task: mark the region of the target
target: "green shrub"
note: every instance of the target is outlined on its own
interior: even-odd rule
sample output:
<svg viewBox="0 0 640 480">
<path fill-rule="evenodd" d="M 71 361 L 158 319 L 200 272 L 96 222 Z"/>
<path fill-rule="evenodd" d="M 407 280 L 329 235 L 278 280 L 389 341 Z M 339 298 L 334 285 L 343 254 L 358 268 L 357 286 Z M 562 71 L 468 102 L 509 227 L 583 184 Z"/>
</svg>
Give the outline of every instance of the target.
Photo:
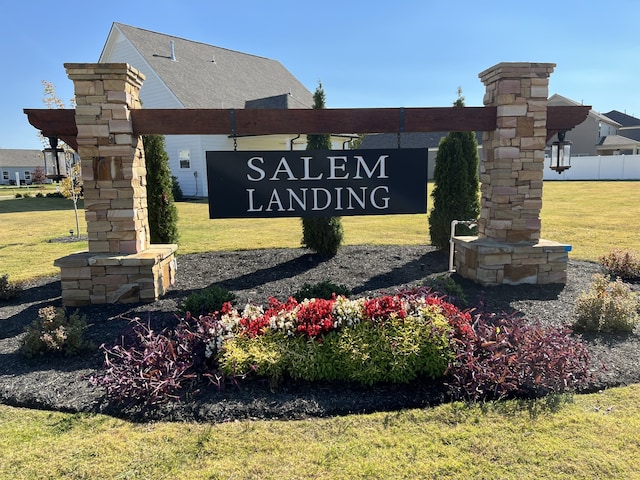
<svg viewBox="0 0 640 480">
<path fill-rule="evenodd" d="M 0 300 L 5 301 L 10 300 L 17 297 L 21 289 L 19 285 L 9 282 L 7 273 L 0 276 Z"/>
<path fill-rule="evenodd" d="M 333 295 L 342 295 L 348 298 L 351 294 L 350 289 L 344 285 L 338 285 L 328 281 L 324 281 L 314 284 L 304 283 L 301 288 L 292 295 L 298 302 L 302 302 L 305 299 L 319 298 L 324 299 L 331 299 Z"/>
<path fill-rule="evenodd" d="M 612 282 L 608 275 L 596 274 L 592 276 L 592 282 L 588 292 L 582 292 L 577 300 L 575 310 L 577 318 L 573 326 L 577 329 L 587 331 L 616 332 L 632 332 L 640 321 L 638 313 L 639 303 L 639 295 L 635 293 L 619 278 Z"/>
<path fill-rule="evenodd" d="M 173 197 L 176 202 L 182 201 L 184 199 L 184 195 L 180 185 L 176 176 L 171 176 L 172 182 L 172 189 Z"/>
<path fill-rule="evenodd" d="M 429 232 L 432 245 L 446 251 L 449 247 L 451 224 L 452 220 L 474 220 L 479 217 L 480 203 L 478 194 L 480 185 L 478 171 L 479 158 L 476 136 L 475 132 L 450 132 L 440 143 L 437 151 L 434 170 L 434 186 L 432 190 L 433 208 L 429 216 Z M 472 229 L 466 225 L 461 224 L 456 235 L 473 235 Z M 464 108 L 464 99 L 460 96 L 454 103 L 455 108 Z"/>
<path fill-rule="evenodd" d="M 65 198 L 63 194 L 59 191 L 55 191 L 57 192 L 50 192 L 46 194 L 46 197 L 49 198 Z"/>
<path fill-rule="evenodd" d="M 206 315 L 221 310 L 222 306 L 225 302 L 233 302 L 236 298 L 235 294 L 227 290 L 216 285 L 211 286 L 191 294 L 184 300 L 180 306 L 180 312 L 185 313 L 190 312 L 193 316 Z"/>
<path fill-rule="evenodd" d="M 219 357 L 220 369 L 226 374 L 232 376 L 241 376 L 253 373 L 270 379 L 271 384 L 275 385 L 283 376 L 285 371 L 289 370 L 291 359 L 287 354 L 291 339 L 281 332 L 275 332 L 270 334 L 252 337 L 246 336 L 238 336 L 226 342 L 224 348 L 224 354 Z"/>
<path fill-rule="evenodd" d="M 302 242 L 303 246 L 312 250 L 321 255 L 330 257 L 335 256 L 343 241 L 343 229 L 340 217 L 306 217 L 302 219 L 302 231 L 303 235 Z"/>
<path fill-rule="evenodd" d="M 165 148 L 165 138 L 161 135 L 144 135 L 143 140 L 147 172 L 147 192 L 148 216 L 151 244 L 172 244 L 178 242 L 178 231 L 177 227 L 178 213 L 174 200 L 173 191 L 174 186 L 169 165 L 169 158 Z"/>
<path fill-rule="evenodd" d="M 31 326 L 25 328 L 26 334 L 22 341 L 20 352 L 28 357 L 40 354 L 59 352 L 68 355 L 74 355 L 91 348 L 91 344 L 84 339 L 84 333 L 87 327 L 85 316 L 80 316 L 77 311 L 68 317 L 64 309 L 51 306 L 39 309 L 38 314 L 39 318 L 33 322 Z"/>
<path fill-rule="evenodd" d="M 32 197 L 30 193 L 26 192 L 28 193 L 24 193 L 23 196 L 25 198 L 30 198 Z"/>
<path fill-rule="evenodd" d="M 468 301 L 463 289 L 451 276 L 444 274 L 429 278 L 424 282 L 424 286 L 432 290 L 449 297 L 452 303 L 459 305 L 466 306 Z"/>
<path fill-rule="evenodd" d="M 623 279 L 633 279 L 640 278 L 640 256 L 633 251 L 616 249 L 600 257 L 600 260 L 606 271 L 609 275 L 622 278 Z"/>
<path fill-rule="evenodd" d="M 44 196 L 45 195 L 41 192 L 38 192 L 36 195 L 37 198 L 43 198 Z"/>
<path fill-rule="evenodd" d="M 22 194 L 20 193 L 16 193 L 15 196 L 15 198 L 22 198 Z"/>
<path fill-rule="evenodd" d="M 449 327 L 445 318 L 435 313 L 431 321 L 411 317 L 403 318 L 392 318 L 382 324 L 364 322 L 325 334 L 321 342 L 304 336 L 288 336 L 281 332 L 270 333 L 253 337 L 239 336 L 227 341 L 219 358 L 221 370 L 228 375 L 244 375 L 254 372 L 259 375 L 268 377 L 273 384 L 286 374 L 292 378 L 310 381 L 349 381 L 369 385 L 381 382 L 407 383 L 421 376 L 436 378 L 443 375 L 453 353 L 449 344 Z"/>
</svg>

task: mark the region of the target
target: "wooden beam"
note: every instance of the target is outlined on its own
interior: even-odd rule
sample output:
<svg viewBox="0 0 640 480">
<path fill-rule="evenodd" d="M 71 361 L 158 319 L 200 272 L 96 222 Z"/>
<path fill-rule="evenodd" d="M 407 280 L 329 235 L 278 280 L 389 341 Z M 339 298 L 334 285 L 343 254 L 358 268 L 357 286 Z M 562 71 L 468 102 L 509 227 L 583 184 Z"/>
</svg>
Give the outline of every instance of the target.
<svg viewBox="0 0 640 480">
<path fill-rule="evenodd" d="M 591 109 L 591 106 L 547 106 L 547 141 L 548 141 L 561 130 L 567 131 L 582 123 L 587 117 Z"/>
<path fill-rule="evenodd" d="M 399 132 L 490 131 L 496 129 L 496 107 L 445 107 L 436 108 L 291 109 L 143 109 L 131 111 L 134 133 L 139 135 L 150 134 L 175 135 L 253 135 L 317 133 L 394 133 Z M 29 122 L 46 136 L 56 136 L 77 150 L 75 115 L 75 109 L 25 109 Z M 547 122 L 548 138 L 560 130 L 569 130 L 584 121 L 590 110 L 590 106 L 549 106 Z"/>
<path fill-rule="evenodd" d="M 75 109 L 24 109 L 24 113 L 27 115 L 29 123 L 42 133 L 43 136 L 48 137 L 55 136 L 63 141 L 72 148 L 77 151 L 77 129 L 75 121 Z"/>
<path fill-rule="evenodd" d="M 466 107 L 464 108 L 401 108 L 327 109 L 212 109 L 204 110 L 144 109 L 132 111 L 134 131 L 139 134 L 195 134 L 199 135 L 218 134 L 254 135 L 287 134 L 394 133 L 402 130 L 408 132 L 454 131 L 472 131 L 496 129 L 496 107 Z"/>
</svg>

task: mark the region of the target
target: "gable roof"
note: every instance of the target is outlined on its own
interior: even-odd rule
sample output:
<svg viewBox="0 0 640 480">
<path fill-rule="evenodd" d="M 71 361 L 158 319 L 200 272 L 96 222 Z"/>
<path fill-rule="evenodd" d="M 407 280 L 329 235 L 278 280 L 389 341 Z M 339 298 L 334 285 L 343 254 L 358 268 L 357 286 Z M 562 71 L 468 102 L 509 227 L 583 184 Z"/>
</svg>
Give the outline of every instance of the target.
<svg viewBox="0 0 640 480">
<path fill-rule="evenodd" d="M 556 106 L 561 105 L 579 106 L 583 104 L 577 102 L 566 97 L 562 96 L 558 94 L 555 94 L 548 98 L 548 105 Z M 593 117 L 600 121 L 603 121 L 618 127 L 622 125 L 617 121 L 605 115 L 595 111 L 592 108 L 589 112 L 589 116 Z"/>
<path fill-rule="evenodd" d="M 610 135 L 602 138 L 598 144 L 598 146 L 602 146 L 604 147 L 622 149 L 636 147 L 640 147 L 640 141 L 619 135 Z"/>
<path fill-rule="evenodd" d="M 622 125 L 623 127 L 636 126 L 640 125 L 640 119 L 637 118 L 618 111 L 617 110 L 613 110 L 605 114 L 605 115 L 610 118 Z"/>
<path fill-rule="evenodd" d="M 39 150 L 23 149 L 0 149 L 0 167 L 15 168 L 32 168 L 38 166 L 44 167 L 44 160 L 42 156 L 42 152 Z"/>
<path fill-rule="evenodd" d="M 244 108 L 248 102 L 284 95 L 288 95 L 288 106 L 295 108 L 311 108 L 313 101 L 313 95 L 278 61 L 168 35 L 114 22 L 100 57 L 100 62 L 109 57 L 118 42 L 125 38 L 143 58 L 144 65 L 132 65 L 144 73 L 150 70 L 154 71 L 185 108 Z"/>
</svg>

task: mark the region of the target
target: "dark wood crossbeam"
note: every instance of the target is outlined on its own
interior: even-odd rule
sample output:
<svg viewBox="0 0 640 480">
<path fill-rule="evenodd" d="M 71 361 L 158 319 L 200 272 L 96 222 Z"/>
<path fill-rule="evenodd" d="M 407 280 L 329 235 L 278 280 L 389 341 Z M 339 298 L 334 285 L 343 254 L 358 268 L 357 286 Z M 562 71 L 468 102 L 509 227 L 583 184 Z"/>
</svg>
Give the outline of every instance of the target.
<svg viewBox="0 0 640 480">
<path fill-rule="evenodd" d="M 175 135 L 235 135 L 308 134 L 391 133 L 401 132 L 487 131 L 496 130 L 496 107 L 436 107 L 432 108 L 379 108 L 337 109 L 142 109 L 131 111 L 134 133 L 139 135 L 150 134 Z M 77 150 L 75 114 L 74 109 L 25 109 L 29 122 L 45 136 L 56 136 Z M 590 111 L 590 106 L 549 106 L 547 110 L 547 139 L 560 130 L 569 130 L 584 121 Z"/>
</svg>

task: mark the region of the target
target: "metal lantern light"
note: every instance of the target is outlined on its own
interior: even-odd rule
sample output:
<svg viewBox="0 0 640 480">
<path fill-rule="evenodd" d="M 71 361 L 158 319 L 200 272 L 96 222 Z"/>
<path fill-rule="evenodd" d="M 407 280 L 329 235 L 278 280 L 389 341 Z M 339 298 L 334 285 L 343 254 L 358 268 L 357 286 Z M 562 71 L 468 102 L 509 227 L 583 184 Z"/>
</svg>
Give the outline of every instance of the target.
<svg viewBox="0 0 640 480">
<path fill-rule="evenodd" d="M 571 167 L 570 162 L 571 141 L 565 141 L 565 131 L 559 131 L 557 135 L 558 141 L 551 143 L 551 151 L 550 168 L 559 174 Z"/>
<path fill-rule="evenodd" d="M 68 177 L 67 173 L 66 154 L 64 150 L 58 147 L 58 137 L 49 137 L 50 148 L 46 148 L 43 150 L 45 166 L 45 177 L 58 182 L 62 179 Z"/>
</svg>

